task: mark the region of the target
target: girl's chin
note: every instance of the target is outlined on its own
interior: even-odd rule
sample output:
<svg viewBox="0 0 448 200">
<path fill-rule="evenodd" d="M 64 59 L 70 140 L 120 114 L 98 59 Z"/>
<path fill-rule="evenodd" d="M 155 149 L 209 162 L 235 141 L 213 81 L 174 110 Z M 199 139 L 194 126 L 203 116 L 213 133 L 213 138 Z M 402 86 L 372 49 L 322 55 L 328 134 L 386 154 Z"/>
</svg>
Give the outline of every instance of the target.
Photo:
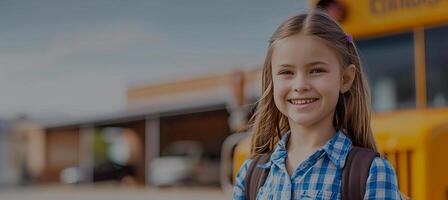
<svg viewBox="0 0 448 200">
<path fill-rule="evenodd" d="M 312 124 L 316 121 L 314 117 L 295 116 L 289 116 L 288 118 L 290 123 L 293 123 L 299 125 L 307 125 Z"/>
</svg>

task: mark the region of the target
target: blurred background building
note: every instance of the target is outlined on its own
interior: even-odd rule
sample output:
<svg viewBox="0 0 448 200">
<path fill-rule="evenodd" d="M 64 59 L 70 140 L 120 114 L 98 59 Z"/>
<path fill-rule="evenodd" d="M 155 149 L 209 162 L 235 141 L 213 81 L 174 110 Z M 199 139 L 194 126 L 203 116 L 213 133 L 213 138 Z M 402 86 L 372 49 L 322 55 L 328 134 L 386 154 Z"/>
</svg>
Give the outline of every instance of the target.
<svg viewBox="0 0 448 200">
<path fill-rule="evenodd" d="M 8 122 L 4 120 L 1 120 L 0 123 L 0 175 L 0 184 L 4 185 L 11 182 L 11 179 L 14 179 L 14 176 L 17 176 L 15 172 L 13 167 L 10 165 L 12 164 L 9 160 L 10 158 L 8 154 L 10 150 L 9 151 L 8 129 Z"/>
<path fill-rule="evenodd" d="M 111 181 L 128 181 L 138 184 L 170 185 L 183 183 L 213 185 L 218 185 L 220 181 L 220 154 L 224 140 L 233 132 L 245 130 L 247 122 L 247 114 L 253 107 L 244 103 L 246 98 L 254 100 L 258 97 L 260 71 L 236 71 L 232 73 L 151 85 L 140 85 L 128 88 L 128 107 L 127 111 L 77 122 L 71 122 L 49 125 L 45 127 L 46 139 L 45 170 L 42 175 L 42 182 L 57 182 L 61 181 L 67 183 Z"/>
</svg>

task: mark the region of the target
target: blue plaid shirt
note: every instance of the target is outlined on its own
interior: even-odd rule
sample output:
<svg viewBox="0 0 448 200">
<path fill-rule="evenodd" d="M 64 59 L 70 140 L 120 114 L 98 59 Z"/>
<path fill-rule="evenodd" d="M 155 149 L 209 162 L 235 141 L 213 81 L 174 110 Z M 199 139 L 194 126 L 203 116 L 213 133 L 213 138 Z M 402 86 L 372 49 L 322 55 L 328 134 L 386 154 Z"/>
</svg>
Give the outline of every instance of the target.
<svg viewBox="0 0 448 200">
<path fill-rule="evenodd" d="M 290 199 L 341 199 L 341 184 L 342 170 L 344 166 L 346 157 L 352 146 L 351 140 L 347 137 L 341 131 L 337 131 L 334 137 L 331 139 L 322 147 L 302 162 L 290 177 L 286 170 L 286 160 L 287 154 L 286 145 L 289 138 L 290 132 L 286 133 L 279 142 L 274 150 L 268 163 L 257 165 L 257 167 L 264 168 L 270 168 L 270 172 L 264 184 L 258 192 L 256 200 L 267 199 L 279 200 Z M 366 191 L 364 199 L 385 199 L 389 200 L 402 198 L 398 188 L 396 175 L 392 167 L 388 161 L 377 156 L 372 163 L 366 186 Z M 245 176 L 252 159 L 247 159 L 241 167 L 237 177 L 233 192 L 233 200 L 242 200 L 246 199 L 245 192 Z"/>
</svg>

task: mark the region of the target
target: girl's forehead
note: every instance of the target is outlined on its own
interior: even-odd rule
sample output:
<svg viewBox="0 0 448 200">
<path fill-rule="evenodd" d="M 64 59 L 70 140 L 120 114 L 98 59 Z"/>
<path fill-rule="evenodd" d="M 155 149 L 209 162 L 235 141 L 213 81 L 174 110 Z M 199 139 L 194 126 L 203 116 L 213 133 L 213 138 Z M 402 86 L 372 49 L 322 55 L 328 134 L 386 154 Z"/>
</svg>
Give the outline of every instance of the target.
<svg viewBox="0 0 448 200">
<path fill-rule="evenodd" d="M 291 64 L 298 64 L 296 65 L 304 64 L 318 60 L 324 61 L 331 64 L 338 64 L 337 54 L 321 39 L 316 36 L 312 36 L 301 34 L 297 34 L 276 41 L 273 45 L 272 60 L 272 65 Z"/>
</svg>

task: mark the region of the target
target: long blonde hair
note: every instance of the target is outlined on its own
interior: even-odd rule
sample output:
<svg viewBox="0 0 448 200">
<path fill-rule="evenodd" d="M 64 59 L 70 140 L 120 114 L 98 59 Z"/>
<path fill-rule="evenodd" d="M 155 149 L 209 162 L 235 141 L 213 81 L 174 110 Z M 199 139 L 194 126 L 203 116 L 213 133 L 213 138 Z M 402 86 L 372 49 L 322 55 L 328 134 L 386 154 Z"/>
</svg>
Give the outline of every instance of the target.
<svg viewBox="0 0 448 200">
<path fill-rule="evenodd" d="M 316 36 L 323 40 L 326 45 L 336 52 L 341 66 L 346 67 L 352 64 L 356 67 L 355 78 L 350 89 L 346 92 L 340 95 L 336 107 L 333 125 L 341 130 L 352 140 L 353 145 L 367 148 L 377 151 L 376 144 L 374 140 L 370 124 L 370 91 L 366 77 L 363 72 L 359 56 L 354 43 L 334 20 L 322 11 L 314 10 L 291 17 L 279 26 L 270 39 L 266 57 L 264 63 L 262 75 L 262 94 L 257 103 L 257 109 L 251 120 L 253 132 L 251 150 L 252 155 L 272 152 L 273 148 L 281 137 L 289 128 L 287 117 L 278 110 L 274 103 L 271 58 L 276 41 L 297 34 L 302 34 Z"/>
</svg>

